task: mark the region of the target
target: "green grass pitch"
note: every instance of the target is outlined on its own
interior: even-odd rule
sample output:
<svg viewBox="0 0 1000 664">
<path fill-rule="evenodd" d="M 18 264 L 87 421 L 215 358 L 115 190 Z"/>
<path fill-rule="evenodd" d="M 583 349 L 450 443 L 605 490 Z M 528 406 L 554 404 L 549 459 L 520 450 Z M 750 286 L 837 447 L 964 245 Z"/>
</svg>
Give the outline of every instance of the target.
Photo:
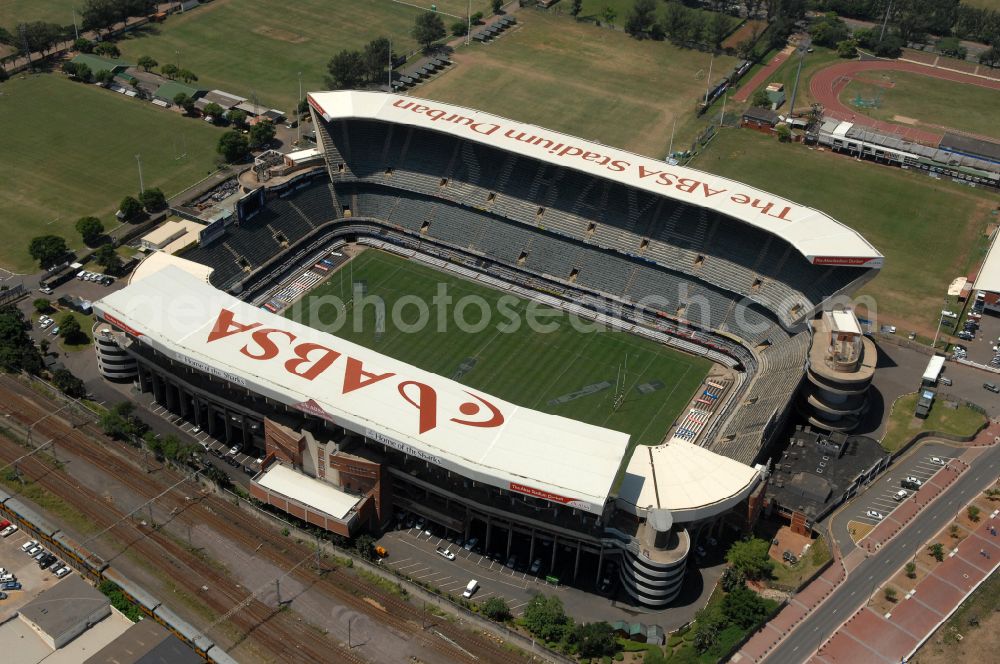
<svg viewBox="0 0 1000 664">
<path fill-rule="evenodd" d="M 554 332 L 536 332 L 523 322 L 528 300 L 514 299 L 509 307 L 523 319 L 517 331 L 499 331 L 497 327 L 508 320 L 497 306 L 502 293 L 377 250 L 366 250 L 285 312 L 288 317 L 331 331 L 334 335 L 522 406 L 629 433 L 639 444 L 658 444 L 706 376 L 711 363 L 624 332 L 577 330 L 566 316 L 544 319 L 545 324 L 556 323 Z M 491 318 L 485 327 L 481 308 L 470 306 L 465 309 L 464 320 L 484 329 L 466 332 L 456 328 L 453 307 L 448 309 L 447 328 L 439 332 L 432 298 L 443 283 L 456 301 L 465 296 L 479 296 L 490 305 Z M 355 307 L 349 304 L 339 329 L 331 328 L 339 321 L 334 307 L 317 307 L 315 297 L 333 295 L 349 302 L 352 282 L 365 284 L 366 294 L 381 297 L 385 301 L 386 320 L 384 332 L 376 331 L 376 307 L 369 305 L 362 310 L 362 326 L 356 326 Z M 394 325 L 391 313 L 396 302 L 405 295 L 416 296 L 430 306 L 430 324 L 424 329 L 408 333 L 405 328 L 417 320 L 417 308 L 411 305 L 401 310 L 400 325 Z M 617 412 L 613 408 L 616 378 L 627 356 L 626 398 Z M 554 399 L 606 381 L 612 386 L 565 403 L 551 403 Z M 659 380 L 661 388 L 644 394 L 635 388 Z M 538 307 L 550 313 L 560 313 L 545 307 Z"/>
<path fill-rule="evenodd" d="M 32 236 L 50 233 L 64 236 L 71 247 L 83 247 L 79 235 L 74 228 L 75 221 L 85 215 L 97 215 L 108 229 L 118 224 L 112 216 L 123 196 L 138 194 L 139 186 L 136 153 L 141 155 L 145 187 L 159 187 L 170 197 L 214 171 L 217 141 L 223 130 L 95 86 L 76 83 L 58 73 L 15 78 L 0 84 L 0 124 L 5 128 L 0 149 L 4 161 L 0 181 L 0 232 L 6 240 L 0 247 L 0 266 L 23 273 L 37 269 L 26 250 Z"/>
</svg>

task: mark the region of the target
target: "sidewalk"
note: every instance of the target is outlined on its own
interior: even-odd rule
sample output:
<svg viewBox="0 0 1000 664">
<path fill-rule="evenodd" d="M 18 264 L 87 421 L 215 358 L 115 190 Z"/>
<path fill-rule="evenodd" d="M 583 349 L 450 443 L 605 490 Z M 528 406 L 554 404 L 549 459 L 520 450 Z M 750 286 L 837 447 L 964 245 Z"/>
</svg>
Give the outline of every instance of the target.
<svg viewBox="0 0 1000 664">
<path fill-rule="evenodd" d="M 734 102 L 744 103 L 748 101 L 753 91 L 772 77 L 775 72 L 790 56 L 796 48 L 792 46 L 786 46 L 783 50 L 776 54 L 769 63 L 762 68 L 747 82 L 740 86 L 738 91 L 731 98 Z"/>
</svg>

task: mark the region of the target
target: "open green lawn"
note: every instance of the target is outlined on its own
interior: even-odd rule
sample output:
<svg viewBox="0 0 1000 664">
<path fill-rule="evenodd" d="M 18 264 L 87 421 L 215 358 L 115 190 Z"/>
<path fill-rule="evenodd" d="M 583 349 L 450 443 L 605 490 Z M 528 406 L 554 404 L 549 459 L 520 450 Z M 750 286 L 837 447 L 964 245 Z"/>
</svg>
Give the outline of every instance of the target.
<svg viewBox="0 0 1000 664">
<path fill-rule="evenodd" d="M 963 405 L 956 409 L 948 408 L 940 398 L 935 401 L 926 420 L 914 417 L 918 394 L 912 393 L 901 397 L 895 402 L 881 444 L 886 451 L 893 453 L 920 431 L 933 431 L 961 436 L 970 436 L 976 432 L 980 426 L 986 422 L 986 417 L 981 413 L 967 406 Z"/>
<path fill-rule="evenodd" d="M 408 54 L 417 47 L 409 32 L 420 9 L 387 0 L 297 0 L 293 2 L 261 2 L 257 0 L 216 0 L 186 14 L 171 16 L 166 22 L 118 43 L 125 59 L 135 61 L 140 55 L 150 55 L 160 63 L 179 63 L 199 76 L 198 86 L 221 89 L 248 98 L 257 97 L 261 103 L 287 112 L 293 108 L 298 94 L 298 75 L 301 71 L 303 92 L 325 89 L 326 65 L 332 56 L 344 49 L 357 49 L 378 36 L 390 37 L 396 54 Z"/>
<path fill-rule="evenodd" d="M 75 83 L 58 74 L 43 74 L 0 82 L 0 124 L 3 128 L 3 176 L 0 180 L 0 231 L 6 242 L 0 243 L 0 266 L 22 272 L 37 269 L 26 250 L 30 237 L 50 232 L 64 236 L 71 246 L 82 246 L 73 225 L 80 216 L 97 215 L 110 228 L 117 205 L 125 195 L 135 195 L 139 187 L 135 154 L 141 154 L 145 186 L 159 186 L 169 197 L 204 177 L 214 169 L 216 143 L 222 130 L 94 86 Z"/>
<path fill-rule="evenodd" d="M 996 193 L 929 178 L 922 174 L 811 149 L 795 144 L 784 144 L 750 130 L 725 129 L 692 164 L 694 168 L 730 177 L 820 210 L 862 233 L 887 257 L 881 274 L 859 292 L 876 300 L 878 323 L 894 323 L 905 331 L 913 330 L 926 337 L 933 337 L 947 285 L 956 277 L 964 274 L 985 256 L 986 239 L 983 233 L 997 201 Z"/>
<path fill-rule="evenodd" d="M 367 305 L 359 318 L 351 305 L 340 329 L 328 329 L 335 335 L 522 406 L 629 433 L 640 444 L 658 444 L 709 371 L 710 363 L 624 332 L 579 330 L 566 317 L 538 318 L 540 322 L 555 324 L 552 331 L 537 331 L 527 324 L 526 311 L 537 308 L 550 314 L 558 312 L 528 302 L 370 248 L 309 294 L 301 306 L 293 305 L 285 315 L 319 327 L 334 325 L 337 315 L 331 306 L 309 312 L 310 297 L 332 295 L 350 301 L 350 282 L 364 283 L 368 295 L 381 297 L 385 303 L 385 330 L 380 334 L 376 328 L 376 308 Z M 416 306 L 402 308 L 400 320 L 392 316 L 393 306 L 404 296 L 415 296 L 430 306 L 430 322 L 424 329 L 403 331 L 418 318 Z M 447 327 L 439 332 L 437 308 L 431 303 L 439 284 L 445 284 L 456 305 L 445 310 Z M 616 379 L 627 358 L 626 397 L 618 411 L 612 410 Z M 478 306 L 459 307 L 458 301 L 469 295 L 487 303 L 491 312 L 488 321 Z M 607 381 L 606 387 L 560 404 L 552 400 Z M 482 329 L 463 331 L 454 323 L 459 310 L 469 324 Z M 522 324 L 514 330 L 502 325 L 516 316 Z"/>
<path fill-rule="evenodd" d="M 0 25 L 13 33 L 16 25 L 24 22 L 43 21 L 72 26 L 73 22 L 73 10 L 74 6 L 79 11 L 83 3 L 77 0 L 0 0 Z M 79 12 L 76 20 L 80 21 Z"/>
<path fill-rule="evenodd" d="M 796 94 L 795 105 L 796 109 L 803 112 L 809 110 L 810 106 L 815 100 L 812 96 L 809 89 L 809 80 L 816 71 L 840 60 L 835 51 L 817 46 L 813 53 L 807 53 L 802 62 L 802 69 Z M 763 90 L 770 82 L 782 82 L 785 87 L 787 102 L 779 111 L 784 114 L 789 110 L 799 64 L 799 57 L 797 53 L 787 59 L 769 79 L 763 82 L 759 87 Z M 742 77 L 744 82 L 750 81 L 757 70 L 753 70 Z"/>
<path fill-rule="evenodd" d="M 878 119 L 925 127 L 935 132 L 946 127 L 1000 139 L 1000 94 L 996 90 L 929 77 L 913 72 L 866 72 L 861 80 L 852 80 L 840 95 L 841 101 L 853 108 L 855 99 L 870 100 L 879 99 L 879 107 L 867 109 L 858 108 L 856 112 Z"/>
<path fill-rule="evenodd" d="M 962 0 L 961 4 L 973 7 L 992 9 L 996 11 L 1000 11 L 1000 0 Z"/>
<path fill-rule="evenodd" d="M 694 138 L 693 122 L 695 105 L 705 94 L 710 55 L 661 42 L 633 40 L 622 32 L 603 29 L 551 13 L 519 11 L 519 26 L 493 43 L 462 48 L 454 54 L 455 68 L 434 80 L 413 90 L 413 95 L 476 108 L 662 159 L 667 150 L 674 121 L 678 123 L 676 147 Z M 715 57 L 714 71 L 727 72 L 737 63 L 735 57 Z"/>
</svg>

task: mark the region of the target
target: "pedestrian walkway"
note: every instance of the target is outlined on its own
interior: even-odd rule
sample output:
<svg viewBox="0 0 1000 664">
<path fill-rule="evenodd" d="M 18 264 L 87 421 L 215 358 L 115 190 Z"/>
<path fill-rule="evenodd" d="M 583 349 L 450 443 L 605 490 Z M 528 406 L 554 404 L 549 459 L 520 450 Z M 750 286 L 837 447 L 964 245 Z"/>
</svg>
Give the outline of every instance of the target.
<svg viewBox="0 0 1000 664">
<path fill-rule="evenodd" d="M 747 102 L 753 91 L 772 77 L 777 69 L 787 60 L 796 48 L 792 46 L 785 46 L 787 47 L 775 55 L 769 63 L 759 70 L 748 82 L 741 86 L 738 90 L 732 97 L 733 101 L 741 103 Z"/>
<path fill-rule="evenodd" d="M 817 664 L 868 662 L 889 664 L 907 660 L 918 649 L 974 590 L 1000 566 L 1000 528 L 1000 518 L 991 517 L 986 524 L 977 528 L 962 541 L 910 592 L 903 596 L 889 612 L 882 614 L 868 606 L 862 607 L 820 648 L 810 662 Z"/>
</svg>

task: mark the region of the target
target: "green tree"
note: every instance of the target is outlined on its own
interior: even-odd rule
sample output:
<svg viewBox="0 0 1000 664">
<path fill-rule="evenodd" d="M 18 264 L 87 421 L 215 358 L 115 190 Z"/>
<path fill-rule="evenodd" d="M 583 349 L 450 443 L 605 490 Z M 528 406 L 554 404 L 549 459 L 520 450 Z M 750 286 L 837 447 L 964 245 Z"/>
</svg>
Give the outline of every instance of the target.
<svg viewBox="0 0 1000 664">
<path fill-rule="evenodd" d="M 89 39 L 82 37 L 75 39 L 73 45 L 73 49 L 82 53 L 92 53 L 96 44 L 96 43 Z"/>
<path fill-rule="evenodd" d="M 52 310 L 52 306 L 50 300 L 46 298 L 38 298 L 33 301 L 33 306 L 36 311 L 43 314 L 48 312 Z"/>
<path fill-rule="evenodd" d="M 450 29 L 451 34 L 456 37 L 461 36 L 466 36 L 468 28 L 466 21 L 456 21 L 451 24 Z"/>
<path fill-rule="evenodd" d="M 245 111 L 233 109 L 226 114 L 226 116 L 229 122 L 234 126 L 240 128 L 245 127 L 247 120 L 247 115 Z"/>
<path fill-rule="evenodd" d="M 959 525 L 954 523 L 949 526 L 949 533 L 951 537 L 957 539 L 959 535 L 960 531 Z"/>
<path fill-rule="evenodd" d="M 139 57 L 136 64 L 146 72 L 148 72 L 157 67 L 159 64 L 154 58 L 148 55 L 144 55 Z"/>
<path fill-rule="evenodd" d="M 767 606 L 759 595 L 745 586 L 735 588 L 725 596 L 722 605 L 722 613 L 728 623 L 737 625 L 743 629 L 749 629 L 762 623 L 767 613 Z"/>
<path fill-rule="evenodd" d="M 771 102 L 765 90 L 763 89 L 759 89 L 751 96 L 751 107 L 770 108 Z"/>
<path fill-rule="evenodd" d="M 195 100 L 184 92 L 178 92 L 173 99 L 173 103 L 179 107 L 183 108 L 184 112 L 189 115 L 193 114 L 195 110 Z"/>
<path fill-rule="evenodd" d="M 734 567 L 727 566 L 722 576 L 721 581 L 722 588 L 726 592 L 732 592 L 736 589 L 745 586 L 746 582 L 746 577 L 743 571 Z"/>
<path fill-rule="evenodd" d="M 354 540 L 354 548 L 360 556 L 366 560 L 373 560 L 376 558 L 375 547 L 375 540 L 371 535 L 365 534 L 361 534 Z"/>
<path fill-rule="evenodd" d="M 473 25 L 478 25 L 482 24 L 484 16 L 483 12 L 474 12 L 471 17 L 471 21 Z"/>
<path fill-rule="evenodd" d="M 158 188 L 147 188 L 138 195 L 138 199 L 142 205 L 147 211 L 152 212 L 160 210 L 166 207 L 167 202 L 164 193 Z"/>
<path fill-rule="evenodd" d="M 114 248 L 110 243 L 105 243 L 96 249 L 93 255 L 94 259 L 102 268 L 106 272 L 112 274 L 118 274 L 122 266 L 122 260 Z"/>
<path fill-rule="evenodd" d="M 386 72 L 392 56 L 391 51 L 391 41 L 386 37 L 379 37 L 370 41 L 365 47 L 362 54 L 365 65 L 365 73 L 366 79 L 370 82 L 380 84 L 385 83 L 387 79 Z"/>
<path fill-rule="evenodd" d="M 718 49 L 730 31 L 730 25 L 728 17 L 720 12 L 714 12 L 708 24 L 708 35 L 712 46 Z"/>
<path fill-rule="evenodd" d="M 94 46 L 93 51 L 95 54 L 109 58 L 118 58 L 121 54 L 119 48 L 114 44 L 110 42 L 101 42 Z"/>
<path fill-rule="evenodd" d="M 791 131 L 789 126 L 785 123 L 779 123 L 775 128 L 775 132 L 778 137 L 780 142 L 787 142 L 791 140 Z"/>
<path fill-rule="evenodd" d="M 916 565 L 913 561 L 906 563 L 905 568 L 905 572 L 907 577 L 911 579 L 916 578 Z"/>
<path fill-rule="evenodd" d="M 59 336 L 68 343 L 78 343 L 83 332 L 80 323 L 72 313 L 67 312 L 61 316 L 58 322 L 59 330 Z"/>
<path fill-rule="evenodd" d="M 809 29 L 813 42 L 818 45 L 830 48 L 834 48 L 839 42 L 850 38 L 850 32 L 846 24 L 835 14 L 830 13 L 825 16 L 811 25 Z"/>
<path fill-rule="evenodd" d="M 886 600 L 893 603 L 897 601 L 898 594 L 895 588 L 888 586 L 884 588 L 884 596 Z"/>
<path fill-rule="evenodd" d="M 127 196 L 121 200 L 118 211 L 124 221 L 133 221 L 140 217 L 143 213 L 143 208 L 141 203 L 135 198 L 131 196 Z"/>
<path fill-rule="evenodd" d="M 172 80 L 176 78 L 180 70 L 177 66 L 171 63 L 167 63 L 160 67 L 160 73 L 165 77 Z"/>
<path fill-rule="evenodd" d="M 717 609 L 707 607 L 698 611 L 695 615 L 695 624 L 692 645 L 698 654 L 704 654 L 714 646 L 718 642 L 723 620 Z"/>
<path fill-rule="evenodd" d="M 44 235 L 33 238 L 29 243 L 28 251 L 33 258 L 38 261 L 40 266 L 44 268 L 51 267 L 64 258 L 69 252 L 66 242 L 63 238 L 53 235 Z"/>
<path fill-rule="evenodd" d="M 656 20 L 656 7 L 655 0 L 635 0 L 634 4 L 627 16 L 625 26 L 626 33 L 634 37 L 642 38 L 649 32 Z"/>
<path fill-rule="evenodd" d="M 929 554 L 938 562 L 943 562 L 944 552 L 943 547 L 941 543 L 934 543 L 928 547 Z"/>
<path fill-rule="evenodd" d="M 64 368 L 60 368 L 55 371 L 52 376 L 52 383 L 61 391 L 69 396 L 76 398 L 81 398 L 86 396 L 87 392 L 83 382 L 68 370 Z"/>
<path fill-rule="evenodd" d="M 979 507 L 974 505 L 970 505 L 967 509 L 967 515 L 970 521 L 975 522 L 979 522 L 980 518 L 981 511 Z"/>
<path fill-rule="evenodd" d="M 539 594 L 533 597 L 526 605 L 521 620 L 524 625 L 533 635 L 547 642 L 560 642 L 567 636 L 572 628 L 572 621 L 565 613 L 562 601 L 558 597 Z"/>
<path fill-rule="evenodd" d="M 77 63 L 68 62 L 63 65 L 63 70 L 69 75 L 82 82 L 90 82 L 93 78 L 93 74 L 88 65 L 81 63 L 77 64 Z"/>
<path fill-rule="evenodd" d="M 228 163 L 235 163 L 243 160 L 249 155 L 249 144 L 247 138 L 238 131 L 231 130 L 224 133 L 219 139 L 217 150 Z"/>
<path fill-rule="evenodd" d="M 421 46 L 426 52 L 434 42 L 445 37 L 447 33 L 442 18 L 436 12 L 428 11 L 417 16 L 411 33 L 413 37 Z"/>
<path fill-rule="evenodd" d="M 203 114 L 207 117 L 212 118 L 213 123 L 218 124 L 222 123 L 225 119 L 224 116 L 225 112 L 221 105 L 214 102 L 209 102 L 203 109 Z"/>
<path fill-rule="evenodd" d="M 110 86 L 114 80 L 114 75 L 110 70 L 102 69 L 97 72 L 94 76 L 94 81 L 105 87 Z"/>
<path fill-rule="evenodd" d="M 688 10 L 678 2 L 668 2 L 664 16 L 664 28 L 666 33 L 670 39 L 676 42 L 682 42 L 687 34 L 688 24 Z"/>
<path fill-rule="evenodd" d="M 846 39 L 837 43 L 836 48 L 839 57 L 847 59 L 853 58 L 857 56 L 857 42 L 852 39 Z"/>
<path fill-rule="evenodd" d="M 365 65 L 364 58 L 361 52 L 346 49 L 332 57 L 327 66 L 328 74 L 326 78 L 327 86 L 334 90 L 358 88 L 364 79 L 365 75 Z"/>
<path fill-rule="evenodd" d="M 198 76 L 194 74 L 191 70 L 182 68 L 177 70 L 176 76 L 185 82 L 188 83 L 194 82 L 198 80 Z"/>
<path fill-rule="evenodd" d="M 43 360 L 28 334 L 28 325 L 21 311 L 14 306 L 8 306 L 0 309 L 0 368 L 7 372 L 16 373 L 23 371 L 38 375 L 44 367 Z"/>
<path fill-rule="evenodd" d="M 768 541 L 758 538 L 752 538 L 747 540 L 734 542 L 727 553 L 726 560 L 733 568 L 740 570 L 748 580 L 759 580 L 769 578 L 774 568 L 774 563 L 768 555 L 770 545 Z"/>
<path fill-rule="evenodd" d="M 505 622 L 511 618 L 511 613 L 507 603 L 501 596 L 493 596 L 480 603 L 480 613 L 489 619 L 498 622 Z"/>
<path fill-rule="evenodd" d="M 582 0 L 572 0 L 572 2 L 570 10 L 570 14 L 574 17 L 578 17 L 582 10 Z"/>
<path fill-rule="evenodd" d="M 75 225 L 75 229 L 81 236 L 83 242 L 89 246 L 94 246 L 101 238 L 105 230 L 104 226 L 98 218 L 91 216 L 88 216 L 78 219 Z"/>
<path fill-rule="evenodd" d="M 492 11 L 494 15 L 498 15 L 502 13 L 503 0 L 492 0 L 491 7 Z"/>
<path fill-rule="evenodd" d="M 266 146 L 274 139 L 276 131 L 274 125 L 270 120 L 262 119 L 255 124 L 250 128 L 249 139 L 249 144 L 250 148 L 255 149 L 262 148 Z"/>
<path fill-rule="evenodd" d="M 610 6 L 605 6 L 601 13 L 602 17 L 606 23 L 613 26 L 618 15 L 617 10 Z"/>
<path fill-rule="evenodd" d="M 586 658 L 613 656 L 619 648 L 611 625 L 604 621 L 596 622 L 577 625 L 572 633 L 580 656 Z"/>
</svg>

